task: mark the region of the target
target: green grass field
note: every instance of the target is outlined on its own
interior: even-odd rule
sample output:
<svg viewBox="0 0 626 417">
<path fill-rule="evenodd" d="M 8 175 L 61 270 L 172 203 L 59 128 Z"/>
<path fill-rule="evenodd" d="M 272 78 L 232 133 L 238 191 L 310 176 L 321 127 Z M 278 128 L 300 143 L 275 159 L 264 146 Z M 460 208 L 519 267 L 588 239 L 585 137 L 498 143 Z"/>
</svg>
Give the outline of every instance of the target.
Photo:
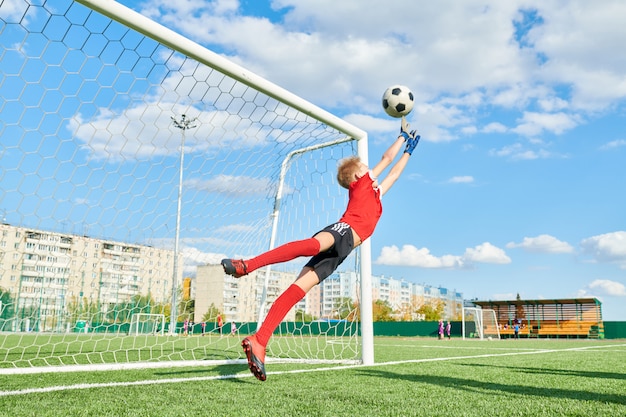
<svg viewBox="0 0 626 417">
<path fill-rule="evenodd" d="M 161 416 L 500 416 L 626 416 L 626 340 L 550 340 L 440 341 L 428 338 L 386 338 L 375 339 L 376 366 L 314 365 L 271 363 L 267 365 L 268 381 L 260 382 L 253 378 L 244 364 L 184 368 L 21 375 L 0 375 L 0 416 Z"/>
</svg>

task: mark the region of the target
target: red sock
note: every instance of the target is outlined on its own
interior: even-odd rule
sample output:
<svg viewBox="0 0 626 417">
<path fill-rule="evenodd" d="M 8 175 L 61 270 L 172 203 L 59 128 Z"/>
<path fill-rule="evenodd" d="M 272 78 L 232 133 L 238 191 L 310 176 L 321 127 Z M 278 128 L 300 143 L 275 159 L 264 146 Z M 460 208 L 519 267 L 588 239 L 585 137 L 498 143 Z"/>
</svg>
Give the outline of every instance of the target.
<svg viewBox="0 0 626 417">
<path fill-rule="evenodd" d="M 271 307 L 262 325 L 255 335 L 258 342 L 265 347 L 276 328 L 294 305 L 306 295 L 305 291 L 295 284 L 293 284 L 283 292 L 275 301 Z"/>
<path fill-rule="evenodd" d="M 264 253 L 256 257 L 246 261 L 247 271 L 249 273 L 257 269 L 267 265 L 289 261 L 301 256 L 313 256 L 318 254 L 320 250 L 320 244 L 318 240 L 314 238 L 310 238 L 308 239 L 290 242 Z"/>
</svg>

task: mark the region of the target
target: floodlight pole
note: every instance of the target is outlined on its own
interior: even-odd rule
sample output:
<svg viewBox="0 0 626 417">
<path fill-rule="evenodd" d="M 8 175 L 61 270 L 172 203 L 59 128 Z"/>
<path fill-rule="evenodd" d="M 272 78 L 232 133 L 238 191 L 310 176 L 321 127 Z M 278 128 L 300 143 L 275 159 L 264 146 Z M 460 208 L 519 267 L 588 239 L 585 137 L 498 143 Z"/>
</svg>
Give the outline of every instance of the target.
<svg viewBox="0 0 626 417">
<path fill-rule="evenodd" d="M 180 151 L 179 174 L 178 193 L 176 219 L 174 250 L 173 270 L 172 285 L 171 304 L 169 334 L 173 336 L 176 334 L 177 314 L 177 283 L 179 267 L 179 248 L 180 228 L 182 201 L 183 181 L 185 134 L 186 130 L 197 127 L 195 123 L 198 118 L 189 119 L 184 113 L 179 120 L 174 117 L 171 117 L 174 126 L 182 131 L 182 135 Z"/>
</svg>

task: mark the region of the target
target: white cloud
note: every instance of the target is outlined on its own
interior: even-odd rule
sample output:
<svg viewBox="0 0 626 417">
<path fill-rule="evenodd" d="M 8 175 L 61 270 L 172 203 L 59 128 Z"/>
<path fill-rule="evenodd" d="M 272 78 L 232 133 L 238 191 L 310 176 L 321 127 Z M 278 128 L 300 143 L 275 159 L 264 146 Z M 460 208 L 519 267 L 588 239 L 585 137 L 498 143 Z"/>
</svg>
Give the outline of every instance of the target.
<svg viewBox="0 0 626 417">
<path fill-rule="evenodd" d="M 581 122 L 577 116 L 568 114 L 562 112 L 556 113 L 548 113 L 524 112 L 522 117 L 518 122 L 518 124 L 512 131 L 525 136 L 534 136 L 539 135 L 546 131 L 557 134 L 560 134 L 577 126 Z"/>
<path fill-rule="evenodd" d="M 450 183 L 472 183 L 474 182 L 474 178 L 471 176 L 454 176 L 447 181 Z"/>
<path fill-rule="evenodd" d="M 622 139 L 617 140 L 611 141 L 605 144 L 600 147 L 600 150 L 609 150 L 621 147 L 626 146 L 626 140 Z"/>
<path fill-rule="evenodd" d="M 427 248 L 418 248 L 412 245 L 403 245 L 401 249 L 394 245 L 388 246 L 382 248 L 381 253 L 375 263 L 379 264 L 401 266 L 411 266 L 425 268 L 462 268 L 464 265 L 460 256 L 445 255 L 441 257 L 437 257 L 431 254 Z"/>
<path fill-rule="evenodd" d="M 517 293 L 496 293 L 498 294 L 493 294 L 490 298 L 490 299 L 495 300 L 515 300 L 517 297 Z"/>
<path fill-rule="evenodd" d="M 472 267 L 474 263 L 505 264 L 512 262 L 502 249 L 498 248 L 487 242 L 472 248 L 468 248 L 463 255 L 459 256 L 455 255 L 444 255 L 440 257 L 431 254 L 428 248 L 418 248 L 412 245 L 403 245 L 401 249 L 394 245 L 383 247 L 379 256 L 375 263 L 378 264 L 400 266 L 411 266 L 425 268 L 460 269 Z"/>
<path fill-rule="evenodd" d="M 372 140 L 376 143 L 385 144 L 391 144 L 396 139 L 400 129 L 400 119 L 392 119 L 388 117 L 376 117 L 364 114 L 350 114 L 343 117 L 344 120 L 368 132 L 368 140 Z"/>
<path fill-rule="evenodd" d="M 538 100 L 538 104 L 541 109 L 546 112 L 553 112 L 563 110 L 568 107 L 568 102 L 558 97 L 546 97 Z"/>
<path fill-rule="evenodd" d="M 543 234 L 535 237 L 525 237 L 522 242 L 518 243 L 511 242 L 506 245 L 507 248 L 521 248 L 528 252 L 549 253 L 570 253 L 574 252 L 574 248 L 566 242 L 561 241 L 554 237 L 546 234 Z"/>
<path fill-rule="evenodd" d="M 28 3 L 22 1 L 14 0 L 7 0 L 2 3 L 2 8 L 3 20 L 6 22 L 11 22 L 20 21 L 26 25 L 33 19 L 33 13 L 26 13 L 29 7 Z M 31 7 L 31 10 L 36 11 L 37 9 Z"/>
<path fill-rule="evenodd" d="M 510 144 L 499 149 L 491 149 L 488 153 L 492 156 L 508 158 L 514 160 L 529 160 L 555 158 L 567 158 L 567 155 L 559 154 L 551 152 L 543 148 L 534 150 L 526 147 L 520 143 Z M 530 142 L 534 144 L 543 145 L 543 142 L 531 140 Z"/>
<path fill-rule="evenodd" d="M 488 133 L 503 133 L 507 131 L 507 127 L 501 123 L 497 122 L 491 122 L 484 126 L 484 127 L 481 132 Z"/>
<path fill-rule="evenodd" d="M 472 135 L 478 132 L 478 128 L 475 126 L 465 126 L 460 129 L 461 133 L 462 133 L 465 135 Z"/>
<path fill-rule="evenodd" d="M 446 142 L 458 139 L 460 137 L 452 131 L 457 128 L 462 130 L 470 125 L 475 121 L 459 106 L 455 104 L 443 102 L 428 104 L 417 104 L 410 116 L 411 121 L 425 140 L 436 142 Z M 414 118 L 418 123 L 414 122 Z"/>
<path fill-rule="evenodd" d="M 475 118 L 474 109 L 483 106 L 510 109 L 534 108 L 542 112 L 526 111 L 515 129 L 519 134 L 532 136 L 546 132 L 562 133 L 582 122 L 578 111 L 598 111 L 626 97 L 626 84 L 623 79 L 626 55 L 606 52 L 619 50 L 626 41 L 623 18 L 626 13 L 626 3 L 620 0 L 606 0 L 600 8 L 592 2 L 573 0 L 565 12 L 561 4 L 536 0 L 520 2 L 490 2 L 487 8 L 480 0 L 401 3 L 368 2 L 365 8 L 360 0 L 282 0 L 271 3 L 276 15 L 269 17 L 242 14 L 243 5 L 234 0 L 216 2 L 148 0 L 142 3 L 141 12 L 194 39 L 228 55 L 230 59 L 309 100 L 325 107 L 351 106 L 353 113 L 381 114 L 380 96 L 386 87 L 401 80 L 412 88 L 418 102 L 458 111 L 458 116 L 433 120 L 439 111 L 427 115 L 424 137 L 431 141 L 455 140 L 458 132 L 472 133 L 478 123 L 458 121 Z M 537 15 L 534 21 L 525 26 L 522 40 L 516 26 L 529 9 Z M 390 26 L 379 22 L 393 22 Z"/>
<path fill-rule="evenodd" d="M 84 119 L 82 115 L 78 114 L 68 122 L 68 127 L 78 140 L 84 143 L 82 147 L 88 152 L 90 159 L 112 161 L 133 161 L 162 156 L 178 155 L 180 151 L 181 136 L 180 131 L 174 127 L 171 117 L 177 114 L 191 113 L 200 114 L 197 110 L 183 107 L 167 101 L 153 101 L 149 97 L 147 102 L 127 109 L 119 114 L 105 108 L 99 108 L 98 114 L 91 120 Z M 218 145 L 205 140 L 206 130 L 202 128 L 202 117 L 214 124 L 227 120 L 228 115 L 224 113 L 220 116 L 218 111 L 213 114 L 206 114 L 199 118 L 198 129 L 189 129 L 186 134 L 186 152 L 202 151 Z M 234 143 L 237 136 L 230 133 L 228 140 Z M 212 126 L 208 121 L 205 126 Z"/>
<path fill-rule="evenodd" d="M 597 293 L 601 295 L 612 296 L 626 296 L 626 286 L 622 283 L 614 281 L 601 279 L 597 279 L 590 283 L 588 287 L 592 292 Z"/>
<path fill-rule="evenodd" d="M 507 264 L 511 262 L 511 260 L 503 250 L 487 242 L 486 242 L 473 248 L 468 248 L 463 256 L 463 259 L 469 262 L 474 262 L 496 264 Z"/>
<path fill-rule="evenodd" d="M 626 269 L 626 231 L 618 231 L 595 236 L 582 240 L 581 245 L 584 252 L 592 256 L 595 261 L 602 262 L 617 263 L 622 268 Z"/>
<path fill-rule="evenodd" d="M 623 24 L 623 17 L 626 13 L 626 3 L 618 0 L 603 2 L 602 8 L 594 7 L 584 1 L 578 0 L 569 3 L 566 14 L 558 4 L 536 3 L 539 13 L 544 19 L 544 24 L 536 26 L 529 32 L 529 39 L 537 53 L 547 57 L 542 70 L 542 77 L 549 82 L 561 82 L 571 85 L 572 105 L 577 108 L 592 109 L 604 106 L 617 97 L 623 97 L 626 92 L 626 85 L 623 80 L 623 70 L 626 60 L 623 54 L 606 54 L 606 50 L 614 50 L 626 42 L 626 31 Z"/>
<path fill-rule="evenodd" d="M 499 149 L 493 149 L 489 151 L 489 155 L 500 157 L 511 157 L 520 154 L 523 150 L 522 146 L 519 142 L 515 144 L 509 145 L 503 147 Z"/>
<path fill-rule="evenodd" d="M 265 195 L 271 193 L 272 185 L 268 178 L 256 178 L 245 176 L 234 176 L 221 174 L 207 179 L 199 179 L 197 178 L 186 180 L 185 184 L 187 187 L 209 192 L 230 195 L 247 195 L 256 194 Z"/>
<path fill-rule="evenodd" d="M 219 253 L 206 253 L 194 247 L 184 247 L 181 251 L 185 260 L 184 265 L 184 273 L 188 276 L 195 276 L 197 271 L 197 266 L 211 264 L 219 264 L 221 260 L 227 256 Z"/>
</svg>

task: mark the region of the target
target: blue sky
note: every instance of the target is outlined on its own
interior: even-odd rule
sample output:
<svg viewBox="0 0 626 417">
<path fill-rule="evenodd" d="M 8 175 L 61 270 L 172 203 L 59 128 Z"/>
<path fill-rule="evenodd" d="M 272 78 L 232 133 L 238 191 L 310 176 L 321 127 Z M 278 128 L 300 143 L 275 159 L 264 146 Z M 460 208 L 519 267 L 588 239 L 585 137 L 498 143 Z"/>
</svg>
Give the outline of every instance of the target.
<svg viewBox="0 0 626 417">
<path fill-rule="evenodd" d="M 604 320 L 626 320 L 626 55 L 621 52 L 626 41 L 626 3 L 620 0 L 552 2 L 540 1 L 421 1 L 317 0 L 241 1 L 123 0 L 119 1 L 367 131 L 370 139 L 370 163 L 379 157 L 396 135 L 399 123 L 384 114 L 380 102 L 383 91 L 391 84 L 405 84 L 412 89 L 417 101 L 408 121 L 423 137 L 402 178 L 384 198 L 384 215 L 372 239 L 373 273 L 453 289 L 472 299 L 550 298 L 597 297 L 603 302 Z"/>
<path fill-rule="evenodd" d="M 383 114 L 379 99 L 387 86 L 399 83 L 411 87 L 417 102 L 408 120 L 424 137 L 403 177 L 385 198 L 383 217 L 372 240 L 374 273 L 457 289 L 467 298 L 542 298 L 597 297 L 602 300 L 605 320 L 626 320 L 626 55 L 620 52 L 626 42 L 626 3 L 618 0 L 593 2 L 497 1 L 325 1 L 321 0 L 239 1 L 121 1 L 126 5 L 218 52 L 275 83 L 340 116 L 370 133 L 370 160 L 377 158 L 391 141 L 399 123 Z"/>
</svg>

